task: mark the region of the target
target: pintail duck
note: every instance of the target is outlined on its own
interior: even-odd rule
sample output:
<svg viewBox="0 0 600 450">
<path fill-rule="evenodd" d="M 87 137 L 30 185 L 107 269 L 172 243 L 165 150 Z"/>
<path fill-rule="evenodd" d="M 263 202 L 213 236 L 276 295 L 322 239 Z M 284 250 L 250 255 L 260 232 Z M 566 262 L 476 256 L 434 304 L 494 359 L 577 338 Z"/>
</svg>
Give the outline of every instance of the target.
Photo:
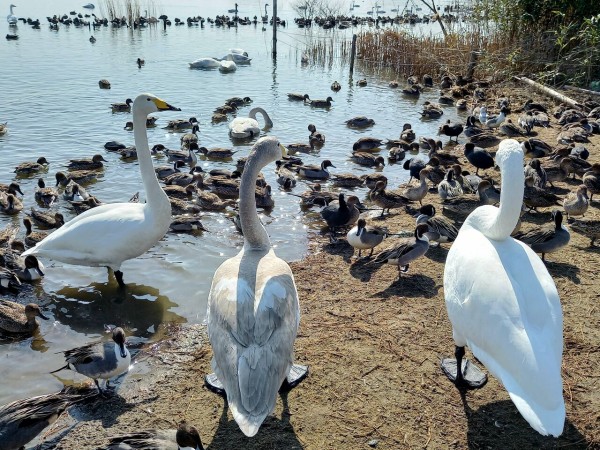
<svg viewBox="0 0 600 450">
<path fill-rule="evenodd" d="M 500 142 L 499 138 L 493 134 L 488 132 L 483 132 L 483 133 L 471 136 L 470 138 L 470 142 L 478 146 L 485 148 L 489 147 L 494 146 Z"/>
<path fill-rule="evenodd" d="M 198 121 L 194 116 L 186 120 L 182 119 L 178 119 L 172 120 L 168 122 L 165 128 L 171 130 L 175 131 L 189 129 L 193 127 L 193 125 L 198 123 Z"/>
<path fill-rule="evenodd" d="M 129 351 L 126 346 L 125 339 L 125 334 L 122 328 L 117 327 L 112 330 L 112 338 L 113 342 L 102 342 L 94 343 L 68 350 L 63 352 L 67 365 L 49 373 L 54 373 L 66 369 L 72 370 L 93 379 L 100 393 L 104 392 L 100 387 L 98 379 L 106 379 L 106 387 L 108 390 L 110 379 L 118 376 L 128 371 L 130 366 L 131 358 Z"/>
<path fill-rule="evenodd" d="M 5 135 L 8 131 L 8 127 L 6 122 L 4 123 L 0 123 L 0 136 L 1 136 Z"/>
<path fill-rule="evenodd" d="M 533 158 L 539 158 L 547 156 L 553 151 L 553 148 L 543 140 L 536 138 L 529 138 L 521 143 L 522 148 L 526 156 Z"/>
<path fill-rule="evenodd" d="M 401 147 L 392 147 L 391 149 L 390 147 L 388 154 L 388 158 L 389 162 L 395 162 L 404 160 L 406 156 L 406 150 L 405 150 Z"/>
<path fill-rule="evenodd" d="M 56 186 L 60 185 L 64 187 L 68 185 L 72 181 L 73 181 L 79 184 L 83 184 L 91 182 L 96 180 L 98 174 L 94 171 L 86 170 L 78 170 L 72 171 L 66 174 L 63 172 L 57 172 L 55 176 L 57 181 Z"/>
<path fill-rule="evenodd" d="M 500 201 L 500 191 L 488 180 L 482 180 L 478 185 L 477 192 L 483 205 L 497 205 Z"/>
<path fill-rule="evenodd" d="M 197 191 L 197 197 L 196 201 L 199 206 L 204 210 L 211 211 L 221 211 L 234 204 L 231 200 L 222 200 L 217 194 L 210 192 L 201 191 Z"/>
<path fill-rule="evenodd" d="M 351 160 L 360 165 L 373 167 L 374 166 L 385 166 L 385 159 L 381 156 L 377 156 L 370 153 L 362 152 L 354 152 L 350 158 Z"/>
<path fill-rule="evenodd" d="M 421 112 L 421 116 L 425 118 L 429 118 L 432 119 L 441 117 L 443 115 L 443 111 L 439 105 L 433 104 L 427 101 L 423 103 L 423 109 Z"/>
<path fill-rule="evenodd" d="M 249 97 L 248 96 L 244 97 L 234 97 L 230 98 L 225 101 L 225 104 L 230 105 L 234 105 L 238 107 L 245 106 L 250 104 L 254 101 Z"/>
<path fill-rule="evenodd" d="M 7 185 L 7 184 L 0 183 L 0 192 L 11 194 L 12 194 L 16 196 L 17 194 L 24 195 L 21 189 L 19 184 L 16 182 L 11 182 L 11 183 Z"/>
<path fill-rule="evenodd" d="M 56 189 L 51 187 L 46 187 L 44 182 L 41 177 L 38 181 L 38 187 L 35 192 L 35 200 L 41 204 L 46 207 L 50 207 L 58 198 L 58 193 Z"/>
<path fill-rule="evenodd" d="M 352 173 L 343 173 L 337 174 L 332 176 L 331 180 L 334 186 L 350 188 L 364 185 L 364 179 Z"/>
<path fill-rule="evenodd" d="M 228 159 L 232 157 L 237 152 L 227 148 L 214 147 L 214 148 L 199 147 L 197 152 L 201 153 L 206 157 L 210 159 Z"/>
<path fill-rule="evenodd" d="M 164 165 L 158 166 L 154 168 L 156 174 L 159 179 L 163 179 L 167 177 L 176 173 L 181 173 L 180 168 L 186 165 L 184 161 L 176 160 L 171 167 L 171 165 Z"/>
<path fill-rule="evenodd" d="M 497 128 L 505 121 L 508 110 L 505 106 L 500 109 L 500 113 L 496 116 L 488 117 L 486 121 L 485 122 L 485 126 L 488 128 Z"/>
<path fill-rule="evenodd" d="M 309 100 L 311 99 L 306 100 L 306 103 L 313 107 L 326 108 L 332 107 L 330 106 L 333 101 L 332 97 L 327 97 L 327 99 L 325 100 L 318 99 L 316 100 Z"/>
<path fill-rule="evenodd" d="M 335 92 L 339 92 L 337 91 L 341 90 L 341 86 L 339 82 L 338 81 L 334 81 L 331 86 L 331 90 Z"/>
<path fill-rule="evenodd" d="M 169 201 L 171 206 L 171 214 L 174 215 L 197 214 L 201 212 L 201 208 L 197 205 L 186 200 L 179 199 L 177 198 L 169 197 Z"/>
<path fill-rule="evenodd" d="M 600 220 L 573 220 L 570 224 L 570 228 L 574 231 L 587 237 L 590 239 L 590 246 L 593 247 L 595 246 L 595 241 L 600 238 Z"/>
<path fill-rule="evenodd" d="M 520 128 L 511 121 L 511 119 L 506 119 L 506 121 L 502 123 L 499 127 L 499 133 L 504 136 L 510 137 L 519 137 L 524 135 Z"/>
<path fill-rule="evenodd" d="M 267 184 L 266 186 L 262 187 L 257 186 L 255 189 L 255 195 L 256 207 L 259 208 L 270 209 L 274 207 L 274 200 L 272 196 L 272 190 L 271 186 Z"/>
<path fill-rule="evenodd" d="M 545 169 L 543 168 L 539 159 L 533 159 L 530 160 L 524 169 L 524 173 L 526 180 L 529 176 L 534 180 L 532 185 L 538 188 L 544 189 L 547 181 L 547 177 Z"/>
<path fill-rule="evenodd" d="M 19 231 L 19 226 L 8 223 L 4 229 L 0 230 L 0 247 L 8 247 L 12 243 L 16 236 Z"/>
<path fill-rule="evenodd" d="M 390 209 L 404 207 L 411 201 L 399 193 L 386 190 L 386 183 L 382 181 L 378 181 L 374 189 L 369 194 L 371 201 L 383 209 L 382 210 L 380 217 L 383 217 L 386 209 L 388 210 L 388 214 L 390 214 Z"/>
<path fill-rule="evenodd" d="M 432 205 L 425 205 L 420 208 L 419 213 L 416 218 L 416 225 L 425 224 L 428 226 L 428 230 L 426 234 L 430 242 L 437 242 L 438 247 L 440 243 L 453 242 L 456 238 L 458 234 L 458 230 L 453 223 L 453 222 L 445 217 L 436 216 L 436 208 Z"/>
<path fill-rule="evenodd" d="M 14 215 L 19 213 L 23 209 L 23 205 L 21 201 L 17 197 L 12 194 L 8 194 L 0 193 L 0 211 L 6 214 L 10 215 Z"/>
<path fill-rule="evenodd" d="M 201 167 L 196 166 L 187 173 L 185 172 L 177 172 L 162 179 L 166 186 L 175 185 L 184 187 L 193 184 L 203 184 L 203 174 L 204 172 Z"/>
<path fill-rule="evenodd" d="M 49 164 L 45 157 L 39 157 L 36 162 L 25 162 L 20 164 L 15 168 L 14 172 L 20 175 L 25 175 L 37 173 L 43 171 L 47 169 Z"/>
<path fill-rule="evenodd" d="M 190 184 L 184 187 L 177 185 L 168 185 L 163 187 L 163 191 L 171 198 L 176 198 L 184 200 L 188 200 L 192 197 L 196 190 L 196 185 Z"/>
<path fill-rule="evenodd" d="M 48 233 L 37 231 L 32 231 L 32 220 L 28 217 L 23 218 L 23 223 L 26 229 L 26 235 L 24 240 L 26 247 L 32 247 L 42 240 L 50 234 Z"/>
<path fill-rule="evenodd" d="M 385 186 L 386 185 L 387 185 L 388 180 L 386 176 L 379 172 L 374 172 L 374 173 L 362 175 L 360 179 L 363 179 L 365 185 L 369 190 L 373 190 L 375 187 L 377 182 L 379 181 L 383 181 Z"/>
<path fill-rule="evenodd" d="M 520 115 L 517 122 L 520 127 L 524 130 L 526 135 L 530 135 L 530 134 L 533 129 L 535 124 L 535 120 L 532 111 L 528 111 L 524 114 Z"/>
<path fill-rule="evenodd" d="M 352 202 L 346 202 L 344 194 L 340 193 L 338 197 L 339 204 L 335 205 L 336 204 L 329 205 L 323 208 L 320 213 L 321 217 L 326 221 L 330 232 L 330 240 L 335 242 L 335 234 L 338 228 L 344 227 L 352 224 L 352 220 L 356 221 L 358 217 L 354 210 L 358 211 L 355 205 L 358 199 L 355 196 Z"/>
<path fill-rule="evenodd" d="M 32 222 L 41 227 L 50 229 L 54 228 L 58 228 L 64 224 L 64 216 L 60 212 L 56 212 L 52 214 L 43 211 L 37 210 L 31 207 L 31 211 L 29 215 Z"/>
<path fill-rule="evenodd" d="M 417 97 L 420 96 L 421 91 L 417 85 L 413 84 L 404 88 L 401 90 L 402 94 L 413 97 Z"/>
<path fill-rule="evenodd" d="M 374 125 L 375 121 L 372 119 L 368 118 L 365 116 L 358 116 L 348 120 L 345 122 L 348 127 L 355 128 L 366 128 Z"/>
<path fill-rule="evenodd" d="M 542 253 L 542 261 L 545 261 L 545 254 L 555 252 L 566 246 L 570 240 L 570 233 L 562 224 L 563 217 L 561 211 L 555 210 L 552 212 L 553 226 L 534 229 L 526 233 L 520 232 L 513 236 L 529 245 L 536 253 Z"/>
<path fill-rule="evenodd" d="M 522 109 L 524 111 L 538 111 L 547 112 L 547 110 L 545 106 L 539 103 L 534 102 L 532 99 L 529 99 L 523 104 Z"/>
<path fill-rule="evenodd" d="M 353 152 L 362 151 L 369 151 L 374 150 L 378 148 L 382 145 L 383 141 L 379 139 L 371 137 L 364 137 L 357 140 L 353 145 Z"/>
<path fill-rule="evenodd" d="M 580 127 L 575 127 L 562 131 L 558 134 L 557 139 L 558 144 L 584 143 L 590 142 L 588 137 L 589 133 Z"/>
<path fill-rule="evenodd" d="M 200 220 L 199 216 L 195 215 L 178 215 L 172 217 L 171 223 L 169 227 L 172 232 L 185 232 L 204 231 L 208 231 L 204 227 Z"/>
<path fill-rule="evenodd" d="M 439 163 L 445 167 L 460 163 L 459 158 L 451 153 L 439 151 L 443 146 L 442 141 L 437 141 L 437 142 L 432 139 L 428 139 L 430 148 L 428 155 L 430 159 L 435 157 L 439 162 Z"/>
<path fill-rule="evenodd" d="M 297 168 L 297 173 L 301 176 L 306 178 L 317 179 L 327 179 L 331 176 L 327 169 L 329 167 L 335 167 L 330 160 L 323 160 L 320 166 L 314 165 L 302 165 Z"/>
<path fill-rule="evenodd" d="M 6 300 L 0 299 L 0 332 L 6 333 L 23 334 L 31 334 L 40 326 L 35 317 L 40 317 L 45 320 L 49 320 L 42 312 L 37 304 L 31 303 L 24 305 Z"/>
<path fill-rule="evenodd" d="M 401 191 L 402 195 L 411 201 L 418 201 L 422 206 L 422 201 L 428 192 L 428 188 L 427 181 L 429 174 L 429 170 L 425 168 L 420 171 L 419 178 L 420 182 L 416 185 L 407 184 L 402 188 L 401 186 Z"/>
<path fill-rule="evenodd" d="M 292 143 L 286 146 L 286 147 L 290 154 L 301 152 L 299 153 L 310 153 L 314 151 L 315 151 L 315 142 L 310 140 L 308 144 L 300 143 Z"/>
<path fill-rule="evenodd" d="M 34 255 L 27 255 L 26 257 L 22 257 L 11 249 L 4 249 L 0 257 L 0 265 L 10 270 L 22 281 L 30 282 L 44 277 L 43 266 Z"/>
<path fill-rule="evenodd" d="M 347 241 L 354 249 L 359 249 L 358 258 L 361 258 L 362 250 L 371 250 L 369 254 L 366 258 L 370 258 L 372 255 L 375 247 L 381 243 L 386 236 L 386 230 L 380 227 L 371 226 L 367 226 L 365 219 L 359 218 L 357 223 L 347 234 Z"/>
<path fill-rule="evenodd" d="M 590 194 L 590 203 L 592 200 L 594 194 L 600 193 L 600 164 L 596 163 L 591 166 L 591 167 L 584 175 L 582 180 L 587 189 Z"/>
<path fill-rule="evenodd" d="M 81 201 L 86 200 L 91 196 L 82 186 L 75 182 L 71 180 L 67 185 L 64 190 L 62 195 L 65 200 L 72 201 Z"/>
<path fill-rule="evenodd" d="M 19 288 L 21 287 L 21 282 L 16 274 L 11 270 L 0 266 L 0 292 L 10 291 L 14 292 L 18 292 Z"/>
<path fill-rule="evenodd" d="M 367 85 L 367 80 L 363 78 L 364 79 L 357 80 L 356 85 L 362 87 L 368 86 Z"/>
<path fill-rule="evenodd" d="M 571 192 L 564 198 L 563 203 L 563 207 L 567 215 L 568 220 L 573 216 L 583 216 L 587 210 L 589 206 L 589 200 L 587 194 L 587 187 L 584 185 L 580 185 L 575 192 Z"/>
<path fill-rule="evenodd" d="M 131 105 L 133 104 L 133 100 L 129 98 L 124 102 L 111 103 L 111 108 L 113 112 L 130 112 L 131 110 Z"/>
<path fill-rule="evenodd" d="M 444 179 L 437 186 L 439 195 L 442 201 L 459 197 L 463 194 L 462 186 L 454 177 L 454 170 L 448 170 Z"/>
<path fill-rule="evenodd" d="M 214 113 L 219 114 L 231 114 L 236 112 L 237 110 L 237 106 L 232 104 L 233 105 L 226 104 L 215 108 Z"/>
<path fill-rule="evenodd" d="M 239 176 L 239 172 L 236 172 L 229 177 L 225 176 L 212 176 L 208 178 L 204 181 L 204 185 L 212 192 L 219 195 L 232 198 L 236 198 L 239 197 L 239 187 L 240 183 Z"/>
<path fill-rule="evenodd" d="M 569 157 L 564 157 L 557 161 L 545 161 L 542 165 L 545 171 L 548 181 L 552 187 L 554 187 L 553 182 L 561 182 L 566 180 L 571 171 L 572 167 L 572 163 Z"/>
<path fill-rule="evenodd" d="M 530 176 L 525 178 L 525 186 L 524 190 L 523 203 L 532 210 L 537 210 L 538 207 L 548 207 L 556 205 L 560 205 L 560 198 L 554 194 L 544 189 L 534 186 L 534 177 Z"/>
<path fill-rule="evenodd" d="M 400 139 L 408 143 L 412 143 L 416 138 L 416 135 L 410 123 L 404 123 L 402 131 L 400 135 Z"/>
<path fill-rule="evenodd" d="M 458 136 L 463 132 L 464 128 L 461 123 L 454 123 L 449 120 L 445 124 L 439 127 L 439 134 L 443 134 L 447 136 L 452 140 L 452 136 L 456 138 L 456 142 L 458 142 Z"/>
<path fill-rule="evenodd" d="M 477 208 L 482 205 L 482 203 L 479 195 L 467 194 L 460 197 L 446 200 L 443 204 L 442 207 L 443 210 L 460 217 L 466 217 Z"/>
<path fill-rule="evenodd" d="M 126 449 L 135 450 L 149 449 L 160 450 L 179 449 L 204 450 L 199 433 L 193 426 L 189 426 L 184 422 L 179 425 L 178 429 L 138 431 L 130 434 L 112 437 L 109 442 L 105 450 L 122 450 Z"/>
<path fill-rule="evenodd" d="M 96 153 L 92 158 L 80 159 L 71 159 L 67 167 L 70 170 L 94 170 L 103 168 L 102 162 L 106 162 L 102 155 Z"/>
<path fill-rule="evenodd" d="M 420 224 L 415 227 L 414 238 L 404 239 L 392 247 L 384 250 L 375 256 L 373 263 L 378 264 L 390 264 L 397 265 L 399 277 L 403 273 L 407 272 L 411 263 L 424 255 L 427 251 L 429 247 L 429 240 L 426 234 L 429 230 L 428 225 L 424 224 Z"/>
<path fill-rule="evenodd" d="M 95 390 L 77 390 L 70 387 L 56 393 L 38 396 L 16 401 L 0 407 L 0 436 L 2 440 L 3 449 L 14 450 L 23 448 L 46 428 L 55 422 L 66 409 L 73 404 L 96 395 Z"/>
<path fill-rule="evenodd" d="M 307 94 L 293 93 L 289 93 L 287 94 L 288 100 L 297 101 L 302 101 L 306 102 L 310 101 L 309 95 Z"/>
<path fill-rule="evenodd" d="M 482 148 L 476 147 L 474 143 L 472 142 L 464 144 L 464 154 L 467 159 L 476 169 L 476 174 L 477 176 L 480 169 L 485 170 L 494 167 L 494 160 L 491 154 Z"/>
<path fill-rule="evenodd" d="M 181 161 L 188 165 L 192 168 L 196 166 L 198 160 L 194 150 L 196 144 L 193 144 L 186 149 L 180 150 L 172 150 L 166 149 L 165 154 L 168 158 L 170 162 Z"/>
<path fill-rule="evenodd" d="M 309 187 L 309 189 L 301 194 L 289 194 L 301 198 L 301 206 L 306 207 L 311 207 L 315 205 L 325 206 L 329 204 L 334 199 L 337 194 L 328 191 L 324 191 L 319 183 Z"/>
<path fill-rule="evenodd" d="M 190 144 L 194 143 L 197 144 L 198 142 L 198 137 L 197 133 L 199 132 L 199 126 L 196 124 L 194 124 L 190 133 L 187 133 L 180 137 L 180 143 L 182 147 L 183 148 L 189 148 Z"/>
<path fill-rule="evenodd" d="M 309 124 L 308 129 L 311 133 L 309 137 L 309 142 L 315 146 L 321 146 L 325 144 L 325 136 L 324 134 L 317 131 L 315 125 L 313 124 Z"/>
</svg>

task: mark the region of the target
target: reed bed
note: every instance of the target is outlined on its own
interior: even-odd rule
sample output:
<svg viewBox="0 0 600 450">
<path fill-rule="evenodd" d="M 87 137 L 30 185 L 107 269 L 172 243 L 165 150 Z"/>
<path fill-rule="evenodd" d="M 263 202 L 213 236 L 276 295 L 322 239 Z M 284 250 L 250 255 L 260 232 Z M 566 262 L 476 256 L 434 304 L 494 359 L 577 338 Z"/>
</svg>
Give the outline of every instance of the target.
<svg viewBox="0 0 600 450">
<path fill-rule="evenodd" d="M 143 6 L 140 0 L 102 0 L 100 7 L 101 16 L 108 18 L 109 21 L 125 19 L 128 25 L 132 26 L 134 24 L 139 23 L 139 19 L 144 16 L 147 20 L 151 17 L 156 17 L 157 6 L 154 0 L 146 0 Z"/>
</svg>

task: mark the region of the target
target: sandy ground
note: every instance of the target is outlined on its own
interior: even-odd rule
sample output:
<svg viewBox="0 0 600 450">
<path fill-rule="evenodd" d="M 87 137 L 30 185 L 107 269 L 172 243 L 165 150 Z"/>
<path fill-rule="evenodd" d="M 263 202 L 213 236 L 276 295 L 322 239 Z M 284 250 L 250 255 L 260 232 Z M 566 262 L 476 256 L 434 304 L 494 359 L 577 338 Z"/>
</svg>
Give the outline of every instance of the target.
<svg viewBox="0 0 600 450">
<path fill-rule="evenodd" d="M 432 248 L 399 279 L 396 267 L 386 266 L 379 269 L 351 259 L 352 249 L 343 240 L 333 246 L 325 235 L 314 237 L 308 257 L 291 265 L 298 287 L 302 316 L 296 347 L 296 362 L 310 365 L 310 376 L 299 386 L 281 398 L 255 438 L 244 438 L 220 397 L 203 388 L 203 377 L 210 369 L 211 350 L 203 326 L 167 326 L 168 339 L 139 353 L 139 363 L 123 381 L 116 396 L 73 407 L 58 423 L 42 448 L 91 450 L 105 446 L 108 436 L 148 428 L 172 428 L 183 418 L 197 427 L 208 449 L 343 449 L 466 448 L 481 449 L 600 448 L 600 325 L 598 267 L 600 250 L 589 247 L 589 239 L 574 232 L 566 250 L 548 256 L 548 266 L 560 293 L 564 316 L 563 382 L 567 414 L 564 434 L 557 439 L 540 436 L 523 420 L 500 383 L 492 377 L 482 390 L 468 392 L 464 398 L 439 369 L 440 357 L 452 354 L 454 348 L 443 296 L 443 267 L 449 245 Z M 414 218 L 399 209 L 380 223 L 393 231 L 414 231 Z M 550 209 L 524 215 L 524 230 L 550 222 Z M 594 136 L 590 146 L 591 160 L 600 161 L 600 136 Z M 600 219 L 599 203 L 594 201 L 585 219 Z M 558 183 L 558 193 L 574 189 L 581 181 Z M 554 144 L 557 127 L 541 133 Z M 438 195 L 429 193 L 425 201 L 440 205 Z M 491 169 L 488 174 L 499 181 L 499 174 Z M 382 249 L 398 238 L 389 237 Z"/>
</svg>

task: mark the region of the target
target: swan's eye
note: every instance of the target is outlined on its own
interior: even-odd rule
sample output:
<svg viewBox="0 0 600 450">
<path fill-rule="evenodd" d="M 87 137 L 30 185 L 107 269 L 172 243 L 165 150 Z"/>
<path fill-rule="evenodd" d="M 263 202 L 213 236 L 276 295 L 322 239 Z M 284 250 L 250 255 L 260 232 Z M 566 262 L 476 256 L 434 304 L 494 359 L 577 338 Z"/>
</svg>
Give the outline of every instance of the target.
<svg viewBox="0 0 600 450">
<path fill-rule="evenodd" d="M 147 98 L 147 101 L 152 101 L 151 98 Z"/>
</svg>

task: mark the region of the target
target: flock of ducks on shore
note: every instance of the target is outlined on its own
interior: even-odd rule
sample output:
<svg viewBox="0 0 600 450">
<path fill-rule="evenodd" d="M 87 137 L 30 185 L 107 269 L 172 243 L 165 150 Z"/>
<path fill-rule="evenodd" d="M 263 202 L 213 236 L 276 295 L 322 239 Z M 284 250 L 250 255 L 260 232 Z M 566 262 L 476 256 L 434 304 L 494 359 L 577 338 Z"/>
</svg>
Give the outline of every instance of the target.
<svg viewBox="0 0 600 450">
<path fill-rule="evenodd" d="M 337 231 L 347 229 L 347 242 L 360 252 L 370 250 L 369 258 L 390 233 L 384 228 L 368 224 L 360 199 L 350 192 L 328 192 L 322 183 L 348 188 L 363 186 L 369 187 L 368 202 L 381 209 L 380 217 L 399 207 L 415 215 L 414 237 L 401 240 L 374 256 L 370 264 L 391 264 L 398 267 L 399 275 L 428 251 L 430 245 L 457 241 L 460 222 L 480 206 L 502 205 L 502 193 L 486 175 L 498 162 L 486 148 L 501 140 L 500 136 L 517 137 L 520 141 L 509 140 L 512 153 L 520 152 L 530 158 L 522 172 L 523 205 L 531 211 L 562 205 L 567 218 L 584 216 L 595 193 L 600 192 L 600 165 L 587 162 L 589 151 L 583 144 L 600 129 L 600 106 L 589 100 L 580 110 L 559 106 L 550 114 L 544 106 L 530 101 L 522 105 L 516 127 L 507 116 L 513 106 L 505 96 L 497 100 L 498 117 L 490 117 L 488 109 L 492 103 L 475 83 L 457 83 L 446 88 L 444 95 L 463 95 L 468 90 L 479 100 L 464 124 L 446 121 L 438 132 L 456 142 L 445 147 L 441 141 L 426 137 L 418 139 L 410 124 L 405 124 L 398 139 L 361 138 L 352 145 L 351 159 L 358 164 L 374 167 L 385 164 L 385 158 L 376 155 L 384 144 L 390 149 L 389 161 L 404 161 L 402 166 L 417 181 L 389 190 L 386 177 L 377 172 L 360 177 L 350 174 L 331 174 L 328 169 L 336 167 L 327 158 L 319 165 L 309 165 L 293 154 L 277 156 L 278 182 L 284 190 L 293 190 L 298 178 L 316 181 L 307 192 L 297 194 L 303 207 L 321 207 L 321 216 L 329 228 L 331 241 L 337 241 Z M 235 171 L 215 170 L 207 174 L 197 165 L 198 153 L 209 159 L 230 159 L 234 152 L 228 149 L 208 149 L 199 145 L 196 118 L 169 121 L 167 129 L 183 131 L 180 150 L 170 150 L 159 144 L 149 149 L 145 129 L 156 121 L 147 115 L 155 111 L 178 109 L 147 93 L 110 108 L 117 112 L 133 111 L 134 149 L 112 141 L 104 145 L 107 151 L 119 152 L 122 158 L 138 158 L 147 203 L 103 204 L 82 186 L 94 179 L 106 161 L 102 155 L 69 161 L 66 171 L 56 172 L 56 187 L 47 187 L 41 177 L 34 196 L 41 208 L 51 208 L 61 197 L 69 200 L 79 215 L 66 222 L 61 213 L 34 210 L 23 220 L 27 230 L 24 242 L 16 239 L 17 227 L 9 226 L 0 233 L 0 290 L 10 290 L 45 275 L 38 256 L 77 265 L 110 267 L 120 285 L 124 285 L 121 263 L 147 251 L 169 230 L 177 232 L 203 230 L 199 212 L 221 210 L 235 206 L 235 198 L 240 197 L 238 224 L 247 243 L 241 253 L 228 264 L 242 264 L 251 255 L 274 259 L 267 266 L 280 267 L 287 278 L 289 272 L 272 253 L 266 233 L 253 207 L 273 208 L 272 188 L 265 182 L 259 169 L 273 160 L 281 145 L 273 138 L 259 139 L 250 157 L 238 159 Z M 114 342 L 94 344 L 65 352 L 66 367 L 93 378 L 99 389 L 98 379 L 110 379 L 128 370 L 130 359 L 122 328 L 112 330 Z M 245 433 L 252 436 L 273 407 L 272 391 L 265 392 L 266 407 L 257 415 L 243 409 L 245 392 L 230 394 L 238 369 L 218 362 L 221 347 L 225 353 L 230 337 L 217 327 L 221 320 L 209 320 L 209 332 L 217 361 L 217 379 L 222 382 L 231 404 L 237 404 L 236 420 Z M 80 400 L 63 391 L 55 396 L 47 414 L 24 424 L 32 408 L 38 408 L 48 396 L 15 402 L 0 409 L 0 437 L 10 436 L 11 427 L 22 426 L 28 430 L 13 448 L 19 448 L 55 419 L 67 398 L 68 405 Z M 521 206 L 509 233 L 543 256 L 568 246 L 570 235 L 560 210 L 552 211 L 552 226 L 520 232 Z M 0 306 L 0 329 L 7 333 L 30 334 L 37 328 L 36 317 L 47 318 L 36 304 L 23 305 L 3 300 Z M 255 114 L 262 113 L 266 130 L 274 124 L 265 110 L 254 107 L 248 116 L 232 120 L 229 127 L 231 139 L 254 139 L 261 131 Z M 17 216 L 23 210 L 21 186 L 15 181 L 0 187 L 0 213 Z M 276 391 L 292 366 L 293 343 L 297 329 L 297 310 L 284 319 L 290 323 L 282 356 L 287 361 L 273 380 Z M 325 135 L 310 123 L 307 146 L 288 144 L 288 153 L 314 153 L 325 145 Z M 548 126 L 553 116 L 562 127 L 555 147 L 533 136 L 535 128 Z M 35 161 L 20 164 L 14 169 L 18 177 L 38 176 L 48 170 L 48 161 L 42 156 Z M 589 236 L 592 246 L 600 233 L 600 221 L 572 220 L 571 229 Z M 222 298 L 232 295 L 225 287 L 232 285 L 225 278 L 221 287 L 216 274 L 210 299 L 213 314 Z M 582 183 L 562 198 L 554 192 L 553 184 L 578 178 Z M 436 208 L 424 201 L 431 192 L 438 192 L 443 211 L 458 221 L 436 215 Z M 375 124 L 371 118 L 357 117 L 347 120 L 348 127 L 367 128 Z M 153 167 L 152 154 L 164 153 L 172 164 Z M 251 98 L 230 98 L 224 106 L 247 106 Z M 309 102 L 307 94 L 289 94 L 290 100 Z M 57 231 L 45 235 L 32 229 L 33 224 Z M 407 155 L 426 148 L 428 160 Z M 314 107 L 330 107 L 331 97 L 322 104 L 309 104 Z M 88 243 L 90 234 L 100 234 L 96 242 Z M 470 142 L 459 144 L 459 136 L 466 135 Z M 465 161 L 475 173 L 463 169 Z M 202 448 L 199 439 L 192 448 Z M 429 103 L 424 107 L 443 108 Z M 245 255 L 254 248 L 259 252 Z"/>
</svg>

